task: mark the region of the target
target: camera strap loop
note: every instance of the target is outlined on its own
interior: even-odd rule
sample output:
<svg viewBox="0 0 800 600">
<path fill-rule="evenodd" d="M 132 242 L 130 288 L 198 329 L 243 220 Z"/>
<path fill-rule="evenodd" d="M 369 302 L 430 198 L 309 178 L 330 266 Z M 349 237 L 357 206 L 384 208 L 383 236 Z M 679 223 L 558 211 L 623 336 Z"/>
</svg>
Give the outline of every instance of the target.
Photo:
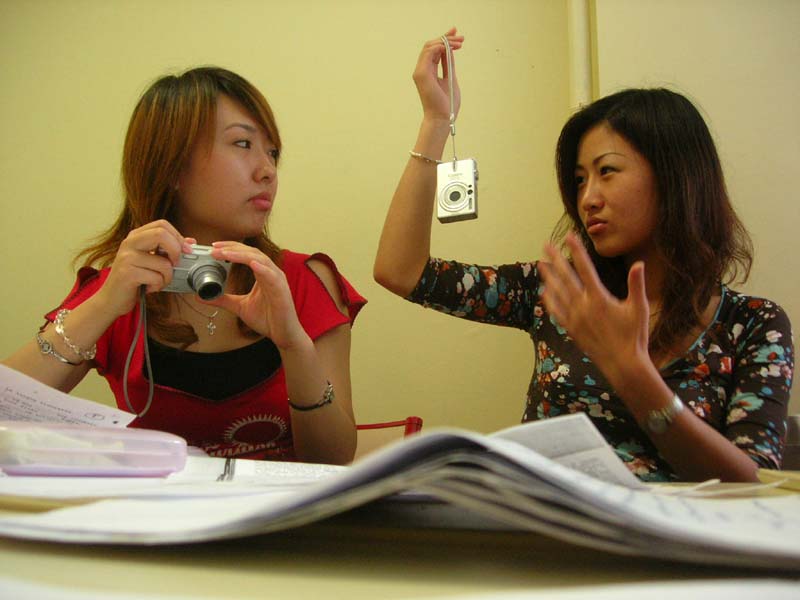
<svg viewBox="0 0 800 600">
<path fill-rule="evenodd" d="M 137 326 L 128 354 L 124 367 L 123 378 L 123 393 L 125 402 L 128 410 L 139 418 L 143 417 L 149 410 L 154 396 L 154 388 L 153 373 L 150 359 L 147 334 L 146 313 L 146 285 L 141 285 L 139 289 L 139 318 Z M 133 355 L 138 339 L 141 334 L 143 334 L 144 354 L 145 364 L 147 369 L 148 393 L 148 397 L 144 408 L 141 412 L 137 412 L 133 407 L 130 400 L 128 390 L 128 375 Z"/>
<path fill-rule="evenodd" d="M 455 104 L 453 78 L 454 77 L 452 51 L 448 40 L 446 36 L 441 37 L 444 44 L 446 52 L 447 70 L 447 77 L 449 89 L 450 112 L 449 116 L 450 122 L 450 131 L 453 149 L 453 159 L 452 164 L 454 173 L 457 169 L 457 158 L 455 144 L 455 137 L 456 133 L 455 126 Z"/>
</svg>

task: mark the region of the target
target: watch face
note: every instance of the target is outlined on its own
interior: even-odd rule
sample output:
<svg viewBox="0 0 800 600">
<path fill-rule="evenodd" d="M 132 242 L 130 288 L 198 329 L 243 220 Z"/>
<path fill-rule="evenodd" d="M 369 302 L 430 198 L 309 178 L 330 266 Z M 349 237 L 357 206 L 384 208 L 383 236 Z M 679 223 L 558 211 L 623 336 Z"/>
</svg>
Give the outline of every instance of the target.
<svg viewBox="0 0 800 600">
<path fill-rule="evenodd" d="M 667 421 L 664 415 L 659 411 L 651 411 L 647 419 L 647 426 L 650 431 L 658 434 L 662 433 L 666 430 L 667 426 Z"/>
<path fill-rule="evenodd" d="M 646 421 L 646 425 L 648 430 L 653 433 L 660 434 L 666 431 L 669 425 L 673 422 L 675 418 L 685 407 L 679 398 L 675 395 L 670 405 L 659 410 L 653 410 L 649 412 Z"/>
</svg>

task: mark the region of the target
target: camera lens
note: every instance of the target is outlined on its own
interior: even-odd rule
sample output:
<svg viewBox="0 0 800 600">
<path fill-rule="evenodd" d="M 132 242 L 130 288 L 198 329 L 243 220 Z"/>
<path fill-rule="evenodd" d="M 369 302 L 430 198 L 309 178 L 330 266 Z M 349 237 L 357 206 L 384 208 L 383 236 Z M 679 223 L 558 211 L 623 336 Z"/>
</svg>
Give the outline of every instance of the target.
<svg viewBox="0 0 800 600">
<path fill-rule="evenodd" d="M 223 285 L 226 278 L 226 271 L 217 265 L 203 265 L 193 270 L 190 275 L 189 282 L 191 286 L 202 299 L 207 300 L 214 299 L 223 293 Z"/>
<path fill-rule="evenodd" d="M 440 192 L 439 201 L 441 208 L 450 212 L 454 212 L 460 210 L 467 205 L 467 197 L 468 189 L 462 182 L 453 182 L 448 185 Z"/>
<path fill-rule="evenodd" d="M 209 281 L 205 283 L 200 285 L 197 292 L 200 297 L 205 300 L 210 300 L 215 298 L 222 294 L 222 286 L 218 282 L 214 281 Z"/>
</svg>

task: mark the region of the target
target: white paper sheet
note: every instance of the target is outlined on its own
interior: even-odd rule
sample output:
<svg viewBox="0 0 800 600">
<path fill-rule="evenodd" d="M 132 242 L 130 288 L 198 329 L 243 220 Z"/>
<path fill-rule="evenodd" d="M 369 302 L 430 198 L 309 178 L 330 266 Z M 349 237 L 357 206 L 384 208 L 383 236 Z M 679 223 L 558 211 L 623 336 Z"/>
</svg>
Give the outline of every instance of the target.
<svg viewBox="0 0 800 600">
<path fill-rule="evenodd" d="M 405 495 L 406 500 L 428 494 L 497 523 L 612 552 L 705 563 L 800 570 L 800 495 L 726 500 L 657 495 L 631 475 L 583 414 L 521 425 L 491 436 L 453 429 L 434 430 L 402 440 L 346 468 L 236 460 L 233 481 L 218 481 L 226 460 L 192 456 L 184 472 L 164 479 L 97 479 L 0 477 L 0 499 L 38 498 L 49 499 L 111 499 L 44 512 L 0 517 L 0 536 L 78 543 L 166 544 L 204 541 L 268 533 L 317 521 L 378 500 Z M 49 407 L 61 419 L 85 417 L 83 404 L 67 396 L 56 401 L 49 387 L 43 390 L 2 370 L 5 398 L 19 398 L 22 389 L 22 404 L 39 412 Z"/>
<path fill-rule="evenodd" d="M 4 365 L 0 365 L 0 420 L 65 423 L 112 427 L 125 427 L 136 417 L 132 414 L 98 403 L 78 398 L 59 391 Z"/>
<path fill-rule="evenodd" d="M 578 413 L 562 416 L 557 419 L 547 419 L 514 426 L 494 433 L 489 437 L 510 440 L 524 446 L 565 466 L 591 475 L 602 480 L 633 488 L 644 488 L 644 484 L 631 473 L 585 414 Z"/>
<path fill-rule="evenodd" d="M 116 499 L 43 513 L 0 517 L 0 534 L 21 538 L 83 543 L 157 544 L 194 542 L 267 533 L 313 522 L 409 489 L 427 492 L 475 513 L 527 530 L 606 551 L 684 561 L 800 571 L 800 495 L 722 500 L 659 495 L 602 481 L 566 467 L 509 440 L 455 430 L 441 430 L 424 433 L 369 456 L 354 466 L 297 489 L 266 486 L 263 491 L 247 495 L 168 499 Z"/>
<path fill-rule="evenodd" d="M 136 498 L 195 498 L 246 495 L 296 490 L 321 481 L 348 468 L 343 466 L 317 464 L 243 460 L 235 460 L 235 475 L 231 481 L 217 481 L 225 468 L 226 459 L 203 456 L 188 456 L 184 469 L 165 478 L 157 477 L 29 477 L 0 475 L 0 508 L 4 499 L 13 498 L 18 505 L 21 498 L 73 501 L 87 499 Z"/>
</svg>

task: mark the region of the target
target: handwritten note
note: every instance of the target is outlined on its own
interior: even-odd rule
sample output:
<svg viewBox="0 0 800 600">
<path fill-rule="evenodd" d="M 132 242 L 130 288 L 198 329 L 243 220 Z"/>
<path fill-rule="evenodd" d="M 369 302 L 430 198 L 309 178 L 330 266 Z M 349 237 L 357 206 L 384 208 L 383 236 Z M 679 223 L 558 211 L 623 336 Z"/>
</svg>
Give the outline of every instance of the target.
<svg viewBox="0 0 800 600">
<path fill-rule="evenodd" d="M 78 398 L 59 391 L 4 365 L 0 365 L 0 420 L 15 421 L 49 422 L 79 424 L 110 427 L 125 427 L 135 418 L 133 414 L 94 402 Z"/>
</svg>

